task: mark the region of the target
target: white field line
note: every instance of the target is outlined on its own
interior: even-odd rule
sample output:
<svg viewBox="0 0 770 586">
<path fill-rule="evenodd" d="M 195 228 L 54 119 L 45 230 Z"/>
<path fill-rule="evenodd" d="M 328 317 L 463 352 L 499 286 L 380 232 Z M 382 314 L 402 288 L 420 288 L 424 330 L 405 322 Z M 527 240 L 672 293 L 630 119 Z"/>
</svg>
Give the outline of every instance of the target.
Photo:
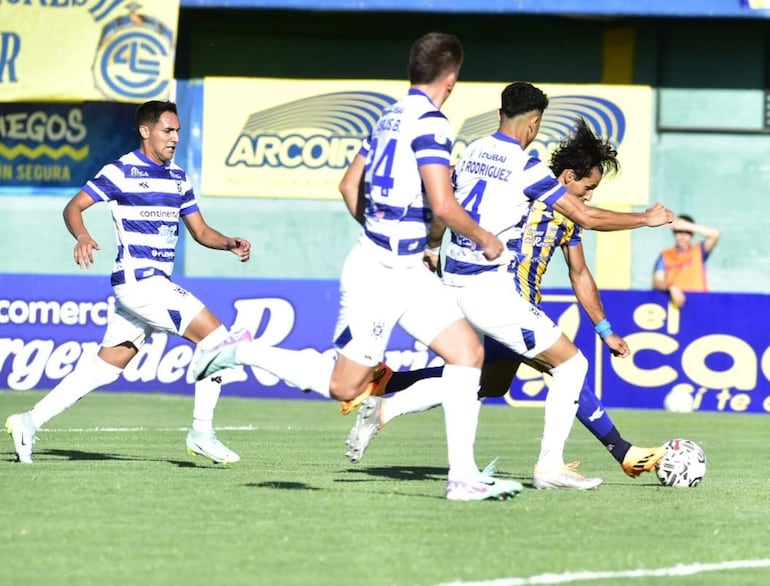
<svg viewBox="0 0 770 586">
<path fill-rule="evenodd" d="M 38 432 L 42 434 L 49 433 L 91 433 L 98 432 L 121 433 L 126 433 L 150 431 L 157 432 L 182 432 L 189 431 L 190 427 L 172 428 L 127 427 L 95 427 L 91 428 L 45 428 Z M 215 431 L 254 431 L 260 429 L 254 426 L 224 426 L 220 427 L 216 426 Z"/>
<path fill-rule="evenodd" d="M 611 579 L 684 576 L 694 575 L 707 572 L 724 571 L 739 569 L 770 567 L 770 559 L 759 559 L 757 560 L 739 560 L 711 563 L 680 564 L 666 568 L 629 570 L 612 572 L 608 571 L 590 572 L 592 571 L 568 572 L 560 574 L 547 573 L 529 577 L 515 577 L 481 581 L 458 581 L 440 584 L 436 586 L 519 586 L 565 584 L 582 581 L 591 581 Z"/>
</svg>

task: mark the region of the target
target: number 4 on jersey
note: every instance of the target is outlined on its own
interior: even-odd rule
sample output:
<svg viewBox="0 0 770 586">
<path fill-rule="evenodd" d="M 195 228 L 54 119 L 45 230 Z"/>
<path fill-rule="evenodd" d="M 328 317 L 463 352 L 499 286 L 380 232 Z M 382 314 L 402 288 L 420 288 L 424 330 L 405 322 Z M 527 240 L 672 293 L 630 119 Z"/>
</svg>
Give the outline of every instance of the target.
<svg viewBox="0 0 770 586">
<path fill-rule="evenodd" d="M 394 182 L 392 175 L 393 164 L 396 146 L 396 140 L 391 138 L 387 143 L 381 153 L 378 160 L 373 163 L 373 171 L 371 184 L 379 188 L 382 196 L 387 198 L 389 189 L 393 188 Z M 373 140 L 370 151 L 373 155 L 378 153 L 377 148 L 377 140 Z"/>
<path fill-rule="evenodd" d="M 480 215 L 478 211 L 480 205 L 487 185 L 486 180 L 478 180 L 470 191 L 466 198 L 461 202 L 461 206 L 465 209 L 472 219 L 479 223 Z"/>
</svg>

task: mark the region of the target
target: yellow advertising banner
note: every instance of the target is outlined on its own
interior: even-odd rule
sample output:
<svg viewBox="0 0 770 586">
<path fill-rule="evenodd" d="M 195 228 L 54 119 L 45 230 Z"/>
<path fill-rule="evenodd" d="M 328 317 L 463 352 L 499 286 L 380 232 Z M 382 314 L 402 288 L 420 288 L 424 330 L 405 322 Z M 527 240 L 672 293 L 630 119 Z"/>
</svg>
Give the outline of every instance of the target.
<svg viewBox="0 0 770 586">
<path fill-rule="evenodd" d="M 168 99 L 171 87 L 180 0 L 144 0 L 140 3 L 132 0 L 52 0 L 48 2 L 0 1 L 0 102 L 47 101 L 106 101 L 141 102 L 152 99 Z"/>
<path fill-rule="evenodd" d="M 208 196 L 323 199 L 339 199 L 337 187 L 346 167 L 384 109 L 402 97 L 409 87 L 406 82 L 378 80 L 293 80 L 277 79 L 205 78 L 204 83 L 204 106 L 201 193 Z M 582 115 L 597 134 L 609 138 L 618 150 L 622 168 L 618 176 L 602 184 L 595 197 L 597 203 L 643 205 L 649 200 L 650 147 L 652 121 L 652 90 L 647 86 L 573 85 L 538 84 L 549 97 L 550 103 L 545 113 L 538 138 L 527 150 L 546 161 L 559 142 L 572 131 L 576 118 Z M 454 126 L 456 132 L 455 161 L 471 141 L 496 131 L 500 94 L 505 84 L 460 82 L 442 109 Z"/>
</svg>

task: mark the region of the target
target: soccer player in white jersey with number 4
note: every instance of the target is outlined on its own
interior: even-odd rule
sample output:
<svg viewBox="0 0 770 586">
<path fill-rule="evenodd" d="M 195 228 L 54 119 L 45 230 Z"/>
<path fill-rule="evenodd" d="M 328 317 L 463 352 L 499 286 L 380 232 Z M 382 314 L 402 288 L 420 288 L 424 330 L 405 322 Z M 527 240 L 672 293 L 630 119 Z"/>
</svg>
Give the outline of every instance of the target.
<svg viewBox="0 0 770 586">
<path fill-rule="evenodd" d="M 489 260 L 464 236 L 452 231 L 444 272 L 444 283 L 456 289 L 458 302 L 468 320 L 480 333 L 488 335 L 518 354 L 543 366 L 553 376 L 545 402 L 545 421 L 540 454 L 534 470 L 533 484 L 537 488 L 594 489 L 601 483 L 600 479 L 585 477 L 563 462 L 564 448 L 577 412 L 579 395 L 589 366 L 582 353 L 541 310 L 521 297 L 509 270 L 516 271 L 518 243 L 522 237 L 530 204 L 534 201 L 545 203 L 584 228 L 604 231 L 660 226 L 674 221 L 672 212 L 658 203 L 641 213 L 622 213 L 589 206 L 560 183 L 545 163 L 527 154 L 525 150 L 536 137 L 548 99 L 541 90 L 526 82 L 514 82 L 502 91 L 499 130 L 490 136 L 479 139 L 469 145 L 455 168 L 456 197 L 463 207 L 482 227 L 499 236 L 511 252 Z"/>
<path fill-rule="evenodd" d="M 456 83 L 463 57 L 460 41 L 450 34 L 430 33 L 412 44 L 409 62 L 410 89 L 407 95 L 385 111 L 354 161 L 340 187 L 352 216 L 363 220 L 363 235 L 346 260 L 341 277 L 341 306 L 334 340 L 339 354 L 331 380 L 332 396 L 345 402 L 358 396 L 371 380 L 375 367 L 382 361 L 392 329 L 396 324 L 440 355 L 447 363 L 442 375 L 444 391 L 443 401 L 449 465 L 446 497 L 451 500 L 509 499 L 523 489 L 518 482 L 493 478 L 480 472 L 475 461 L 474 446 L 478 416 L 477 395 L 484 349 L 450 293 L 422 262 L 433 217 L 476 246 L 479 255 L 490 261 L 500 256 L 503 249 L 500 239 L 474 221 L 455 200 L 449 173 L 453 133 L 449 122 L 440 110 Z"/>
<path fill-rule="evenodd" d="M 182 336 L 198 346 L 199 351 L 209 350 L 228 340 L 229 334 L 217 317 L 194 295 L 171 281 L 181 218 L 195 240 L 203 246 L 233 252 L 243 263 L 249 259 L 251 245 L 246 239 L 225 236 L 208 225 L 201 214 L 190 182 L 185 172 L 172 161 L 179 139 L 180 124 L 175 103 L 162 101 L 148 101 L 137 108 L 136 121 L 140 142 L 139 148 L 106 165 L 69 201 L 64 210 L 65 225 L 77 241 L 74 251 L 75 262 L 82 268 L 89 268 L 94 262 L 93 251 L 100 248 L 84 226 L 83 212 L 97 202 L 110 202 L 118 248 L 111 279 L 117 303 L 116 311 L 111 315 L 97 356 L 81 358 L 74 370 L 28 412 L 9 416 L 5 424 L 14 441 L 18 462 L 31 464 L 36 432 L 51 419 L 71 406 L 92 390 L 114 383 L 154 330 Z M 186 441 L 188 451 L 221 463 L 237 463 L 239 456 L 219 441 L 213 430 L 213 415 L 221 389 L 220 378 L 209 377 L 196 383 L 192 426 Z"/>
</svg>

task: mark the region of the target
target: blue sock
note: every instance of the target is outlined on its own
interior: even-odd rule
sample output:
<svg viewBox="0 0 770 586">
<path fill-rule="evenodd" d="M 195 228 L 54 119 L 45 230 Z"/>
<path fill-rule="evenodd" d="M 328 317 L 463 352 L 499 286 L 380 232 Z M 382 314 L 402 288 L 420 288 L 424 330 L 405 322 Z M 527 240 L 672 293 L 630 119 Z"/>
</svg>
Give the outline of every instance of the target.
<svg viewBox="0 0 770 586">
<path fill-rule="evenodd" d="M 579 403 L 577 415 L 578 420 L 604 445 L 615 459 L 621 464 L 631 444 L 623 439 L 601 402 L 585 382 L 579 397 Z"/>
<path fill-rule="evenodd" d="M 385 394 L 394 393 L 403 390 L 418 381 L 427 378 L 432 378 L 441 377 L 443 370 L 443 366 L 431 367 L 410 371 L 394 371 L 385 388 Z"/>
</svg>

